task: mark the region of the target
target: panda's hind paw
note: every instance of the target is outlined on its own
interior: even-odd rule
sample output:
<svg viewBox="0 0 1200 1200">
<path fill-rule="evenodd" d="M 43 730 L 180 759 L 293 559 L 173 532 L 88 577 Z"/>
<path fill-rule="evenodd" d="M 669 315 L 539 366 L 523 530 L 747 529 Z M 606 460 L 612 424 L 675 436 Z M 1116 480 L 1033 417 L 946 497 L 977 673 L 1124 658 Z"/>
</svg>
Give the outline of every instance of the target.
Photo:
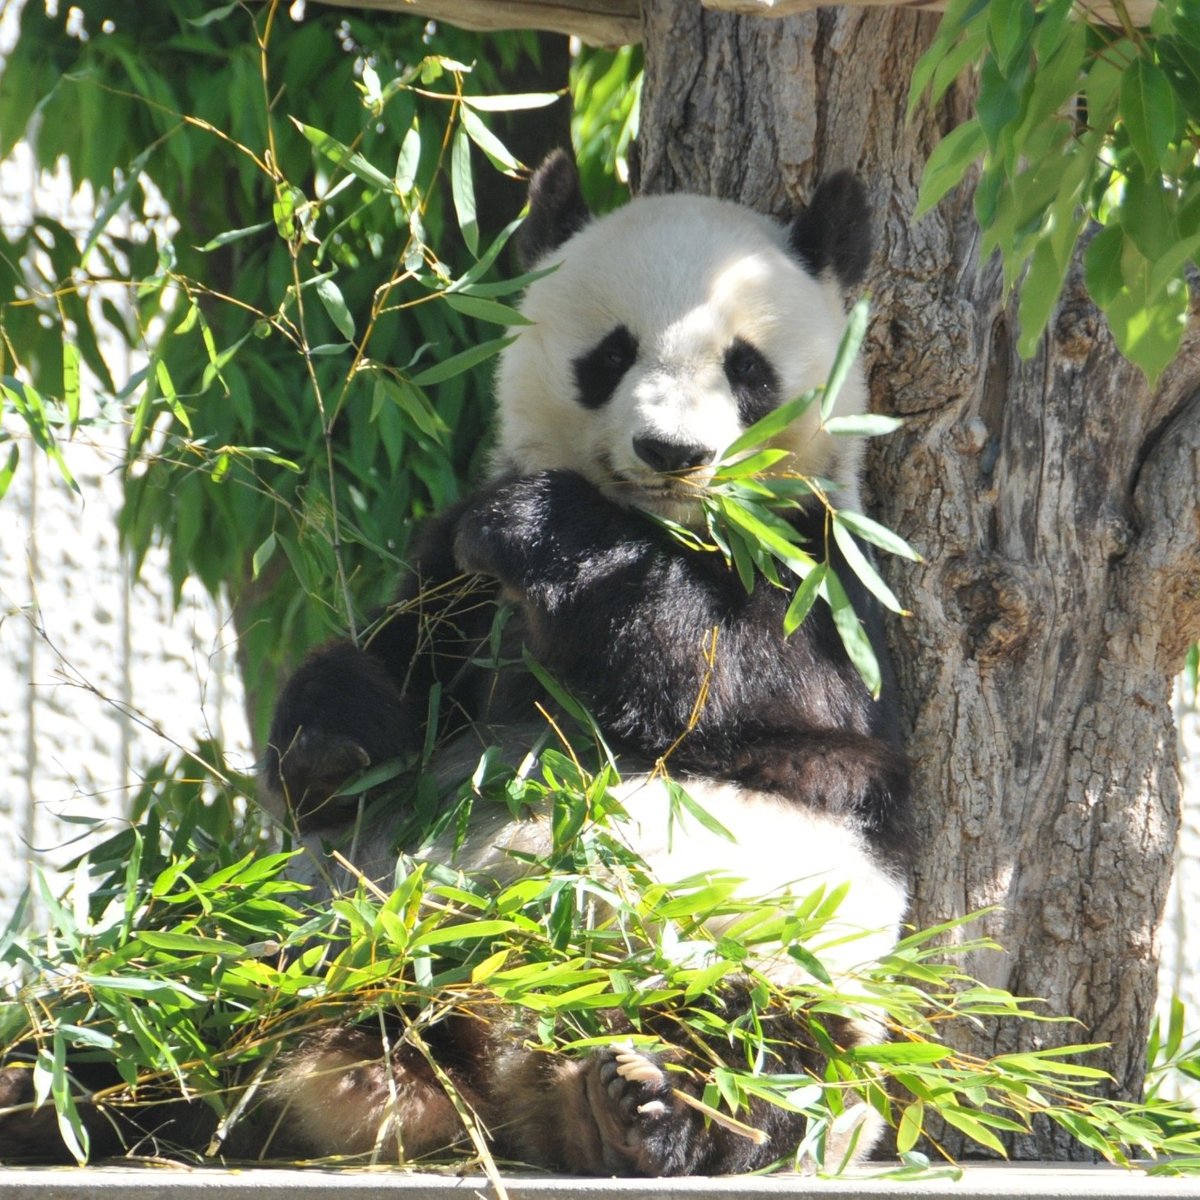
<svg viewBox="0 0 1200 1200">
<path fill-rule="evenodd" d="M 621 1175 L 660 1176 L 678 1174 L 682 1164 L 677 1161 L 689 1143 L 693 1114 L 676 1099 L 670 1076 L 655 1056 L 641 1052 L 626 1044 L 603 1049 L 592 1056 L 587 1090 L 592 1116 L 603 1142 L 603 1155 L 608 1168 Z"/>
</svg>

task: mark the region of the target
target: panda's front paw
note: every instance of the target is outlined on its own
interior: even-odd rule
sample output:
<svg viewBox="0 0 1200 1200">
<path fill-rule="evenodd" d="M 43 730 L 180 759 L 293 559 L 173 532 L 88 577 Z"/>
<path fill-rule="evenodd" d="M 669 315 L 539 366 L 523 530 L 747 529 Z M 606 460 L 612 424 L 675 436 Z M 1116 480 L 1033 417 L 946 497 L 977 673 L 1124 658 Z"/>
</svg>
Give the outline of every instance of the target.
<svg viewBox="0 0 1200 1200">
<path fill-rule="evenodd" d="M 604 1165 L 616 1174 L 655 1177 L 680 1174 L 687 1170 L 697 1115 L 677 1099 L 669 1074 L 656 1057 L 623 1045 L 597 1051 L 585 1064 L 584 1088 L 592 1119 L 599 1134 Z"/>
<path fill-rule="evenodd" d="M 347 805 L 337 801 L 338 791 L 350 776 L 366 767 L 409 752 L 420 745 L 420 724 L 412 702 L 402 694 L 382 663 L 349 643 L 336 643 L 311 656 L 289 680 L 278 701 L 268 741 L 264 782 L 267 796 L 279 816 L 285 809 L 304 831 L 333 827 L 345 819 Z"/>
<path fill-rule="evenodd" d="M 569 553 L 576 540 L 572 535 L 580 514 L 603 501 L 598 491 L 582 477 L 568 471 L 545 471 L 529 475 L 506 477 L 486 487 L 466 506 L 458 520 L 455 541 L 455 558 L 463 571 L 490 576 L 515 589 L 522 591 L 539 583 L 561 569 L 563 552 Z"/>
</svg>

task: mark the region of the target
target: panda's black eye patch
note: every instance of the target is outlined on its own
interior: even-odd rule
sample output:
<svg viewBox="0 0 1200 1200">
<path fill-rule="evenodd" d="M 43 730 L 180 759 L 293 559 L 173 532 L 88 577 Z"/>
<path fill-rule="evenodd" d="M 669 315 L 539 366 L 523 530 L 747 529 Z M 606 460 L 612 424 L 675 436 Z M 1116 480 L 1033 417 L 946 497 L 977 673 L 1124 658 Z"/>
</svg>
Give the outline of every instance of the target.
<svg viewBox="0 0 1200 1200">
<path fill-rule="evenodd" d="M 736 338 L 726 350 L 723 363 L 725 374 L 738 406 L 739 419 L 747 426 L 762 418 L 777 407 L 780 401 L 778 376 L 766 356 L 752 344 L 741 338 Z"/>
<path fill-rule="evenodd" d="M 638 352 L 638 339 L 623 325 L 618 325 L 590 350 L 573 361 L 572 366 L 579 401 L 585 408 L 594 409 L 602 407 L 610 398 L 623 377 L 636 360 Z"/>
</svg>

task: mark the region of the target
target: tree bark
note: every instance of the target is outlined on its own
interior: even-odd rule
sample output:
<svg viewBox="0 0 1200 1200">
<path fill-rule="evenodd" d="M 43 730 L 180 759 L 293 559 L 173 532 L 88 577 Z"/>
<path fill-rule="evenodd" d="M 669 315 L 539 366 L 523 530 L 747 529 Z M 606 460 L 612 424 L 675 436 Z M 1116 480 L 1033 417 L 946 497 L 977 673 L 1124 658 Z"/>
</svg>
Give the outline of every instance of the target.
<svg viewBox="0 0 1200 1200">
<path fill-rule="evenodd" d="M 892 630 L 916 785 L 919 849 L 911 920 L 926 925 L 995 905 L 981 924 L 1005 949 L 967 961 L 974 974 L 1079 1019 L 1081 1026 L 1007 1022 L 953 1034 L 962 1049 L 981 1054 L 1081 1041 L 1111 1042 L 1092 1062 L 1112 1072 L 1111 1096 L 1136 1100 L 1142 1087 L 1144 1045 L 1156 991 L 1157 935 L 1180 815 L 1170 683 L 1200 625 L 1200 346 L 1194 323 L 1181 356 L 1155 390 L 1122 360 L 1075 272 L 1036 356 L 1022 362 L 997 262 L 979 263 L 969 188 L 960 189 L 919 222 L 912 218 L 922 168 L 932 145 L 964 116 L 971 97 L 955 90 L 937 110 L 903 118 L 911 71 L 936 28 L 936 17 L 903 11 L 841 8 L 771 22 L 700 10 L 691 0 L 644 0 L 646 74 L 639 145 L 639 190 L 714 193 L 783 214 L 822 177 L 843 166 L 856 169 L 872 193 L 879 242 L 868 284 L 874 313 L 866 350 L 873 408 L 906 417 L 904 429 L 872 447 L 867 484 L 877 515 L 923 552 L 923 563 L 887 562 L 884 571 L 913 615 Z M 1021 1157 L 1085 1157 L 1063 1131 L 1047 1126 L 1011 1147 Z"/>
</svg>

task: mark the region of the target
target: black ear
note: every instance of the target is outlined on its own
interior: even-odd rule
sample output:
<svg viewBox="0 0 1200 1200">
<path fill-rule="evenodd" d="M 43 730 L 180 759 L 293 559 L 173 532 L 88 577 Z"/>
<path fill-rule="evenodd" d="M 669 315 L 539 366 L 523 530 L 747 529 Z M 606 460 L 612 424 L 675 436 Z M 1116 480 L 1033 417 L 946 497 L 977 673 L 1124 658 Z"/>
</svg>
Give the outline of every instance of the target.
<svg viewBox="0 0 1200 1200">
<path fill-rule="evenodd" d="M 849 171 L 842 171 L 822 182 L 816 190 L 808 207 L 795 218 L 789 236 L 791 248 L 815 276 L 830 269 L 844 288 L 850 288 L 861 282 L 871 258 L 872 248 L 871 216 L 864 187 Z"/>
<path fill-rule="evenodd" d="M 533 174 L 529 188 L 529 213 L 517 233 L 517 248 L 522 264 L 527 268 L 558 247 L 587 224 L 593 217 L 583 197 L 577 168 L 572 158 L 560 148 L 547 156 Z"/>
</svg>

